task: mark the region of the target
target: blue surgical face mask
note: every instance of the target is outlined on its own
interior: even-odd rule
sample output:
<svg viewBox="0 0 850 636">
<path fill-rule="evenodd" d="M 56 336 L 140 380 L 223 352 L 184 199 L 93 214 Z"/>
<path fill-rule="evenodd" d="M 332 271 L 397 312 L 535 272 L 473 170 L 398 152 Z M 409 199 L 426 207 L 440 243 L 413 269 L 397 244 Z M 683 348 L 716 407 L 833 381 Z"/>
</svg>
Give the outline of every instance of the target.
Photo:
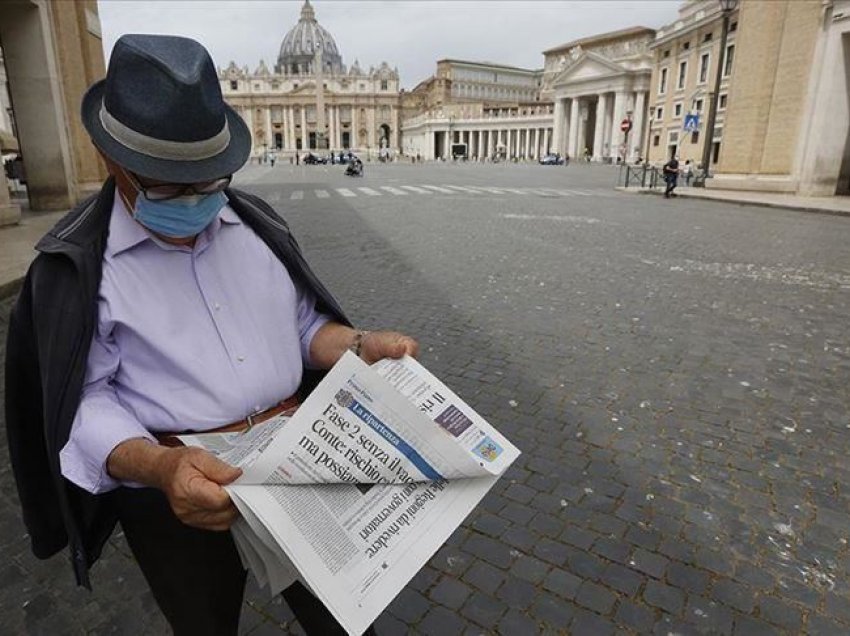
<svg viewBox="0 0 850 636">
<path fill-rule="evenodd" d="M 162 201 L 150 201 L 138 192 L 133 211 L 133 217 L 146 228 L 158 234 L 171 238 L 187 238 L 197 235 L 212 222 L 227 202 L 227 196 L 222 192 L 205 195 L 190 195 Z"/>
</svg>

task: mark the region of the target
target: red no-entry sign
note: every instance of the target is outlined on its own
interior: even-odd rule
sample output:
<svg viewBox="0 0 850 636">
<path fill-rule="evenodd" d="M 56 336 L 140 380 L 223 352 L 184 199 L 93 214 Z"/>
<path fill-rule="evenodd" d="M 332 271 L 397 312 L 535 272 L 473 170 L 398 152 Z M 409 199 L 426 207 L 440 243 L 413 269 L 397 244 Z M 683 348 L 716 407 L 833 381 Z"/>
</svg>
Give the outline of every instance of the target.
<svg viewBox="0 0 850 636">
<path fill-rule="evenodd" d="M 629 132 L 632 126 L 632 121 L 629 119 L 624 119 L 621 123 L 620 127 L 622 132 Z"/>
</svg>

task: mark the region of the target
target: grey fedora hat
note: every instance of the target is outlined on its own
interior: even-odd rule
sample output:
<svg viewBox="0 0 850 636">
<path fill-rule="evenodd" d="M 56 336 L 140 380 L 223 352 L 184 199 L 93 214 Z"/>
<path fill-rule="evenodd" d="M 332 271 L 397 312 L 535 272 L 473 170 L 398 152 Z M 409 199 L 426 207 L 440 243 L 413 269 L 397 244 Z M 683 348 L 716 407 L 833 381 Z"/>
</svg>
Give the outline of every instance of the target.
<svg viewBox="0 0 850 636">
<path fill-rule="evenodd" d="M 211 180 L 231 174 L 243 166 L 249 156 L 251 145 L 250 132 L 241 117 L 223 100 L 216 70 L 209 54 L 201 44 L 189 38 L 141 34 L 122 35 L 113 48 L 106 77 L 89 88 L 82 101 L 82 121 L 94 143 L 107 156 L 133 173 L 166 182 L 189 183 Z"/>
</svg>

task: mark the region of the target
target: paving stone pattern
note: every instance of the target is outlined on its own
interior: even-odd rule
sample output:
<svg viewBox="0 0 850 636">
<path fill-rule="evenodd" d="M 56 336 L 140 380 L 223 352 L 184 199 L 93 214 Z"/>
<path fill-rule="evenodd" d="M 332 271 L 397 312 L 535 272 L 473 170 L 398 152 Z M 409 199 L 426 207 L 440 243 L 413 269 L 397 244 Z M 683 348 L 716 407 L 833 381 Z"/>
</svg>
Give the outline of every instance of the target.
<svg viewBox="0 0 850 636">
<path fill-rule="evenodd" d="M 441 195 L 280 200 L 276 207 L 287 217 L 312 263 L 360 326 L 394 326 L 420 338 L 423 362 L 487 417 L 524 452 L 477 509 L 394 601 L 376 624 L 380 634 L 782 634 L 850 633 L 850 498 L 847 318 L 850 308 L 850 219 L 689 200 L 610 195 L 612 169 L 473 166 L 389 167 L 369 171 L 361 187 L 426 183 L 595 190 L 606 195 L 569 198 Z M 115 535 L 93 573 L 95 594 L 75 588 L 64 555 L 42 563 L 29 555 L 5 448 L 0 454 L 0 633 L 162 633 L 167 630 L 120 534 Z M 248 584 L 241 634 L 301 633 L 285 604 Z M 263 171 L 242 180 L 250 190 L 267 197 L 281 188 L 349 187 L 336 172 Z M 0 304 L 3 340 L 10 302 Z"/>
</svg>

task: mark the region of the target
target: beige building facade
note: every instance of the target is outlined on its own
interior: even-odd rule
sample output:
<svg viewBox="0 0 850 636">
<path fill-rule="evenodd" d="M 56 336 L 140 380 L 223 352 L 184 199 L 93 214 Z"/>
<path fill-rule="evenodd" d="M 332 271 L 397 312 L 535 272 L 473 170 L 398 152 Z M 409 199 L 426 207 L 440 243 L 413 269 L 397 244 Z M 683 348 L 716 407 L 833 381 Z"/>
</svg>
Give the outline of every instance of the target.
<svg viewBox="0 0 850 636">
<path fill-rule="evenodd" d="M 644 155 L 650 163 L 664 163 L 672 156 L 677 155 L 681 163 L 701 164 L 704 149 L 706 121 L 714 88 L 720 55 L 722 13 L 718 0 L 688 0 L 680 5 L 678 21 L 658 29 L 651 47 L 654 57 L 654 64 L 649 97 L 649 124 L 647 136 L 644 140 Z M 717 165 L 721 152 L 729 103 L 729 91 L 734 78 L 738 55 L 739 23 L 738 9 L 729 14 L 729 28 L 724 55 L 718 105 L 712 142 L 711 159 L 712 166 Z M 697 130 L 685 130 L 685 118 L 689 115 L 697 115 L 699 123 Z"/>
<path fill-rule="evenodd" d="M 35 210 L 59 210 L 71 207 L 91 192 L 98 190 L 106 172 L 80 121 L 79 112 L 82 96 L 89 85 L 105 74 L 99 17 L 95 0 L 75 2 L 48 2 L 44 0 L 9 0 L 0 4 L 0 40 L 12 109 L 8 116 L 17 138 L 26 171 L 27 191 L 30 207 Z M 20 212 L 9 202 L 6 178 L 0 175 L 0 222 L 16 222 Z"/>
<path fill-rule="evenodd" d="M 635 27 L 584 38 L 544 51 L 545 57 L 543 95 L 553 100 L 553 146 L 555 152 L 572 157 L 582 157 L 599 161 L 632 161 L 639 156 L 645 121 L 653 58 L 649 49 L 656 31 L 643 27 Z M 629 130 L 622 130 L 624 122 L 628 122 Z"/>
<path fill-rule="evenodd" d="M 730 87 L 723 144 L 715 176 L 707 183 L 709 187 L 786 192 L 809 196 L 850 195 L 850 0 L 745 0 L 740 7 L 739 43 L 736 62 L 743 69 L 754 69 L 758 72 L 740 73 Z"/>
<path fill-rule="evenodd" d="M 438 61 L 436 73 L 402 96 L 405 118 L 403 125 L 403 151 L 406 155 L 429 159 L 448 159 L 458 155 L 475 161 L 499 157 L 526 159 L 537 158 L 548 152 L 551 145 L 551 104 L 540 102 L 541 71 L 490 63 L 449 59 Z"/>
<path fill-rule="evenodd" d="M 393 154 L 400 148 L 400 97 L 398 72 L 385 62 L 376 68 L 362 69 L 357 61 L 347 68 L 331 34 L 318 23 L 312 6 L 308 0 L 303 5 L 299 22 L 285 35 L 277 61 L 270 70 L 262 60 L 253 72 L 232 62 L 219 73 L 223 97 L 245 120 L 252 134 L 252 155 L 259 157 L 273 150 L 285 157 L 311 150 L 322 152 L 352 150 L 364 154 Z"/>
</svg>

